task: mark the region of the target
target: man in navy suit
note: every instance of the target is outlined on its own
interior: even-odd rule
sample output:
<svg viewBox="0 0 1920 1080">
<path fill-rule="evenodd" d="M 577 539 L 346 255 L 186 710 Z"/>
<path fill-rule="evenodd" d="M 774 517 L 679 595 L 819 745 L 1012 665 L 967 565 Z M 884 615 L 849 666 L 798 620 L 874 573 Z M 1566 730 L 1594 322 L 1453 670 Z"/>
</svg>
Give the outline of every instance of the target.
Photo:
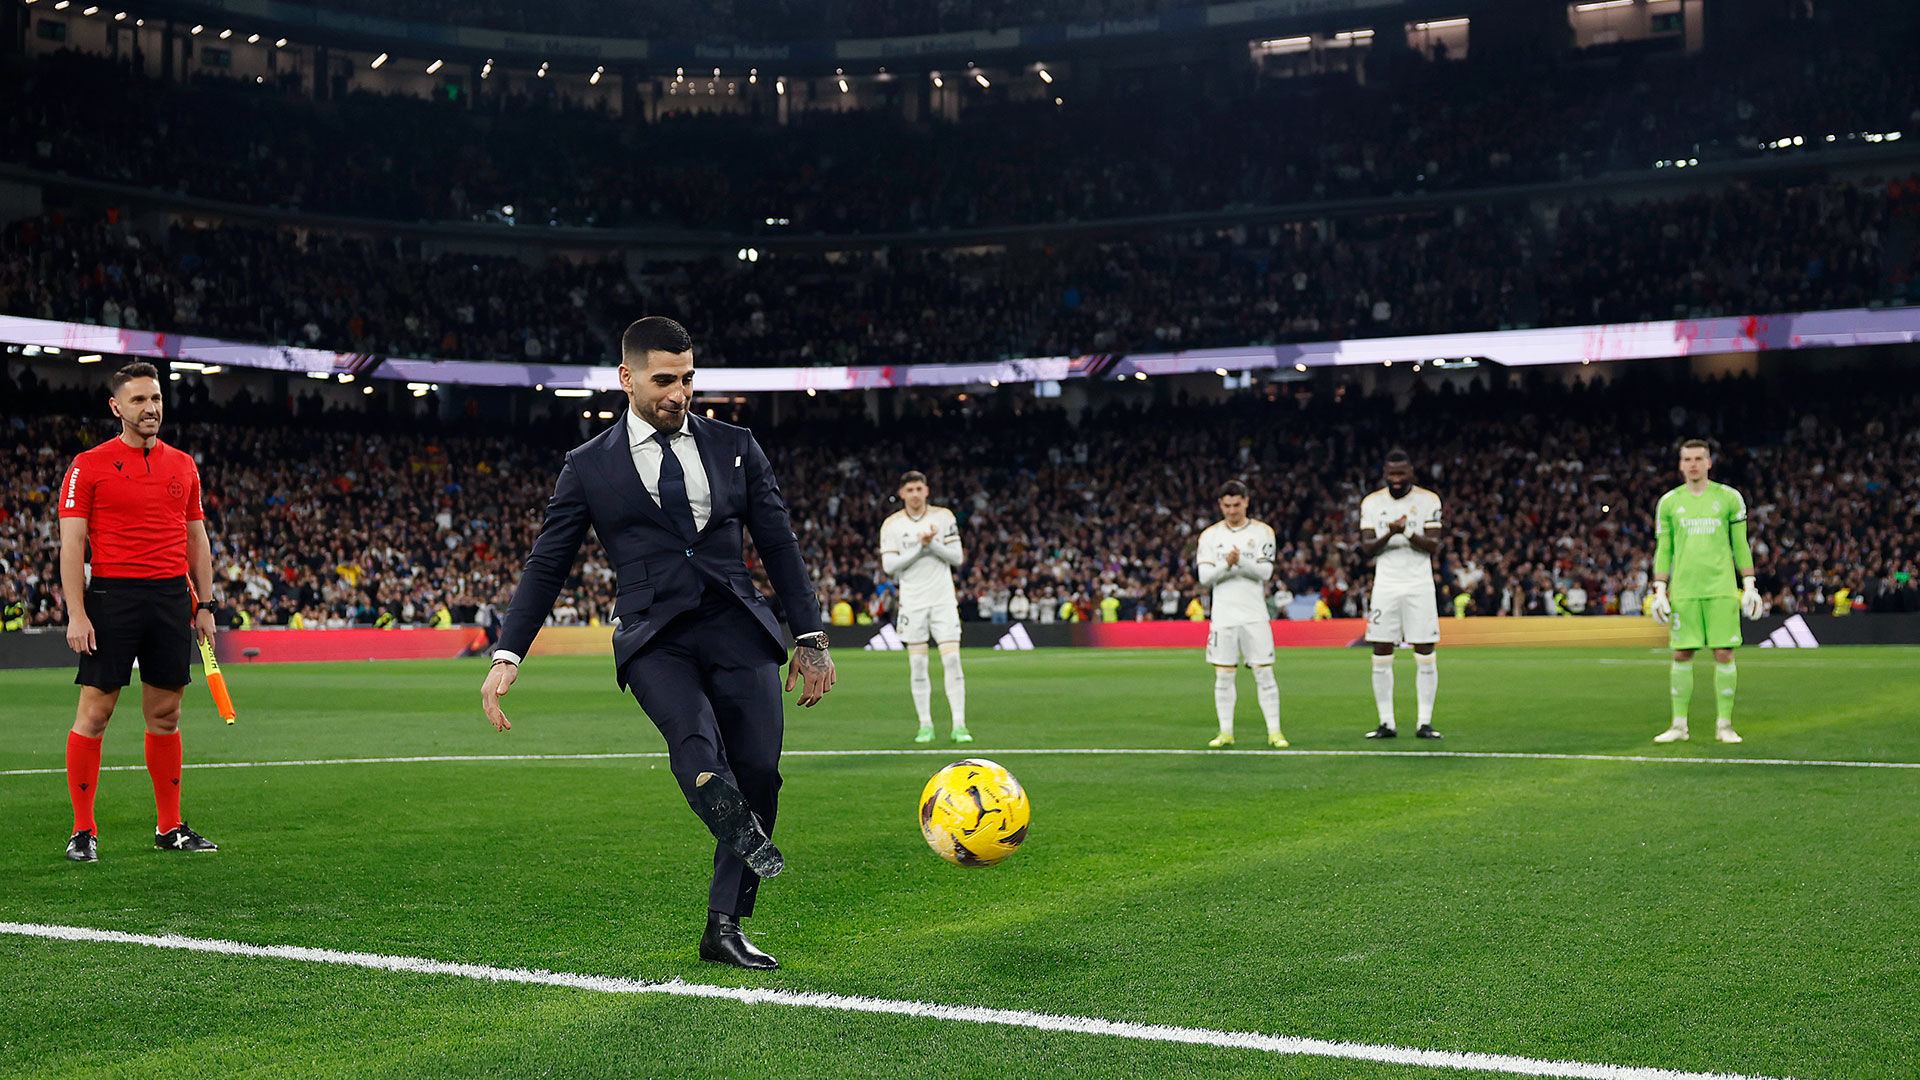
<svg viewBox="0 0 1920 1080">
<path fill-rule="evenodd" d="M 778 963 L 746 939 L 737 920 L 752 913 L 760 879 L 780 873 L 783 858 L 770 840 L 776 816 L 784 712 L 778 666 L 787 656 L 786 640 L 767 600 L 755 589 L 743 559 L 742 525 L 749 531 L 796 638 L 785 691 L 801 686 L 800 705 L 813 706 L 834 685 L 835 673 L 786 505 L 761 447 L 746 429 L 691 414 L 694 357 L 688 332 L 676 321 L 658 316 L 637 320 L 623 334 L 620 378 L 631 404 L 622 421 L 567 454 L 540 534 L 524 566 L 482 691 L 483 709 L 498 731 L 512 727 L 499 705 L 571 570 L 589 525 L 617 570 L 613 647 L 617 678 L 665 736 L 672 771 L 693 809 L 717 838 L 708 920 L 699 950 L 702 960 L 768 970 Z"/>
</svg>

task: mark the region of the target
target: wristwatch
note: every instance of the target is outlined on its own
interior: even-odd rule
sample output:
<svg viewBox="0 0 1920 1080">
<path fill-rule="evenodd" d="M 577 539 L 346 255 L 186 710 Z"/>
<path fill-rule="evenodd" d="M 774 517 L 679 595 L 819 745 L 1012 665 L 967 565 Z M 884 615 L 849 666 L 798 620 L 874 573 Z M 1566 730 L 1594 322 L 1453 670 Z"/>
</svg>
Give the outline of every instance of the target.
<svg viewBox="0 0 1920 1080">
<path fill-rule="evenodd" d="M 825 652 L 829 647 L 827 636 L 823 630 L 795 636 L 795 645 Z"/>
<path fill-rule="evenodd" d="M 196 603 L 196 611 L 204 611 L 213 612 L 217 610 L 217 606 L 215 602 L 210 600 L 203 600 Z"/>
</svg>

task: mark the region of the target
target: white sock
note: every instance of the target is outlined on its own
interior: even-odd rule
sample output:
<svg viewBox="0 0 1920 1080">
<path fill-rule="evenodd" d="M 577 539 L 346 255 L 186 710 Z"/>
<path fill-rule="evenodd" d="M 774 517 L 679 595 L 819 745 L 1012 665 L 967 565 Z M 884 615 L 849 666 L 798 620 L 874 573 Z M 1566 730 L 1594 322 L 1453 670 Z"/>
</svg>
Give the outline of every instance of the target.
<svg viewBox="0 0 1920 1080">
<path fill-rule="evenodd" d="M 910 686 L 920 726 L 929 728 L 932 724 L 931 709 L 931 683 L 929 671 L 929 656 L 923 651 L 910 653 Z"/>
<path fill-rule="evenodd" d="M 950 708 L 953 728 L 963 730 L 966 726 L 966 701 L 965 680 L 960 658 L 959 643 L 947 643 L 940 646 L 945 691 Z"/>
<path fill-rule="evenodd" d="M 1237 698 L 1236 677 L 1238 669 L 1224 669 L 1216 668 L 1216 679 L 1214 693 L 1217 714 L 1221 735 L 1232 736 L 1234 717 Z"/>
<path fill-rule="evenodd" d="M 1372 681 L 1377 710 L 1380 723 L 1390 729 L 1395 727 L 1393 708 L 1394 683 L 1393 658 L 1390 654 L 1385 656 L 1375 655 L 1372 659 Z"/>
<path fill-rule="evenodd" d="M 1437 655 L 1433 654 L 1421 655 L 1416 653 L 1417 718 L 1420 726 L 1431 726 L 1438 682 L 1437 667 Z"/>
<path fill-rule="evenodd" d="M 1253 668 L 1259 706 L 1270 735 L 1280 734 L 1279 703 L 1279 692 L 1276 679 L 1271 667 L 1262 666 Z"/>
</svg>

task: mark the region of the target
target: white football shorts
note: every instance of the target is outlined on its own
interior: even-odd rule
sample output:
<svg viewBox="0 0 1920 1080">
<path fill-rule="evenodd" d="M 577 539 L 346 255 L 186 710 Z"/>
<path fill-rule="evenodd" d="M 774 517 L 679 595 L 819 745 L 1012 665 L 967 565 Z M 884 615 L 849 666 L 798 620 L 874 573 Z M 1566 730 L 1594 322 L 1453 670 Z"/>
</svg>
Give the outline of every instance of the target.
<svg viewBox="0 0 1920 1080">
<path fill-rule="evenodd" d="M 958 642 L 961 635 L 961 626 L 957 603 L 939 607 L 899 611 L 894 628 L 905 645 L 925 644 L 930 640 L 935 643 Z"/>
<path fill-rule="evenodd" d="M 1275 660 L 1275 649 L 1271 625 L 1265 622 L 1227 626 L 1210 625 L 1205 659 L 1212 665 L 1226 667 L 1237 667 L 1242 664 L 1252 667 L 1271 666 Z"/>
<path fill-rule="evenodd" d="M 1435 593 L 1431 586 L 1411 589 L 1374 590 L 1370 596 L 1365 637 L 1367 641 L 1382 643 L 1436 644 L 1440 635 L 1440 624 Z"/>
</svg>

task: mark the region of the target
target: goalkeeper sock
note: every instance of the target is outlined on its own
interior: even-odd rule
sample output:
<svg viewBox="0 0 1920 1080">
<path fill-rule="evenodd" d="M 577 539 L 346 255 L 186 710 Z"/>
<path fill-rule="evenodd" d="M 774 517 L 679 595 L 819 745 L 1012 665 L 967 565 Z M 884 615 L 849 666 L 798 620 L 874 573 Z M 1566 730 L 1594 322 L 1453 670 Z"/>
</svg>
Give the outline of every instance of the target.
<svg viewBox="0 0 1920 1080">
<path fill-rule="evenodd" d="M 1395 726 L 1393 705 L 1394 683 L 1393 659 L 1391 655 L 1383 656 L 1375 655 L 1372 659 L 1372 682 L 1379 720 L 1380 724 L 1392 730 Z"/>
<path fill-rule="evenodd" d="M 1232 736 L 1237 696 L 1236 679 L 1237 669 L 1223 669 L 1217 668 L 1214 695 L 1220 733 L 1227 736 Z"/>
<path fill-rule="evenodd" d="M 950 707 L 953 729 L 966 729 L 966 694 L 964 673 L 961 664 L 958 643 L 940 645 L 945 693 Z"/>
<path fill-rule="evenodd" d="M 94 808 L 101 763 L 102 738 L 90 738 L 69 730 L 67 744 L 67 774 L 74 813 L 74 833 L 85 830 L 97 832 Z"/>
<path fill-rule="evenodd" d="M 1280 734 L 1279 704 L 1279 692 L 1275 676 L 1270 666 L 1254 667 L 1253 671 L 1258 702 L 1269 734 L 1276 735 Z"/>
<path fill-rule="evenodd" d="M 920 726 L 924 728 L 932 726 L 931 707 L 931 684 L 929 670 L 929 656 L 923 651 L 910 653 L 910 686 L 914 703 Z"/>
<path fill-rule="evenodd" d="M 145 738 L 146 761 L 155 792 L 157 817 L 157 832 L 166 833 L 182 824 L 180 808 L 180 782 L 183 764 L 183 754 L 180 734 L 177 730 L 167 735 L 147 734 Z"/>
<path fill-rule="evenodd" d="M 1416 653 L 1417 718 L 1419 726 L 1427 726 L 1431 725 L 1438 684 L 1437 667 L 1437 655 L 1431 654 L 1422 655 Z"/>
<path fill-rule="evenodd" d="M 1717 722 L 1721 725 L 1730 725 L 1733 713 L 1737 678 L 1736 664 L 1730 661 L 1723 664 L 1716 664 L 1714 680 L 1716 693 L 1716 710 Z"/>
<path fill-rule="evenodd" d="M 1693 666 L 1690 661 L 1674 661 L 1671 666 L 1670 677 L 1670 689 L 1673 724 L 1679 727 L 1686 726 L 1694 682 Z"/>
</svg>

